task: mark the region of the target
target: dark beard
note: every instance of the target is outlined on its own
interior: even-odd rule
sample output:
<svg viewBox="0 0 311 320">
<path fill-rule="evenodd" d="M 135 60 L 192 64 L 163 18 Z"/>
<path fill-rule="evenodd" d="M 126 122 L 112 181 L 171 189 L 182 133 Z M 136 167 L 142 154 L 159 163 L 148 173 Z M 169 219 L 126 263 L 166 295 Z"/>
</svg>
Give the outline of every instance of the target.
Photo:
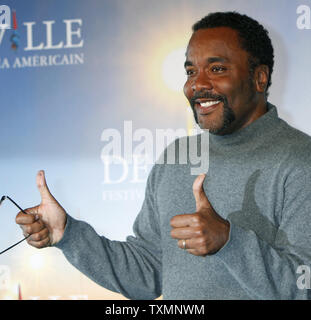
<svg viewBox="0 0 311 320">
<path fill-rule="evenodd" d="M 200 98 L 203 99 L 210 99 L 217 100 L 221 102 L 223 102 L 223 123 L 222 127 L 216 130 L 211 129 L 208 131 L 212 134 L 218 135 L 223 134 L 221 133 L 227 130 L 227 129 L 236 118 L 232 108 L 230 108 L 227 98 L 225 96 L 217 95 L 213 95 L 207 92 L 203 93 L 198 92 L 200 93 L 195 94 L 190 100 L 190 105 L 192 109 L 196 123 L 199 125 L 197 113 L 194 106 L 195 104 L 195 100 Z"/>
<path fill-rule="evenodd" d="M 227 99 L 224 102 L 223 107 L 224 105 L 223 112 L 223 124 L 222 128 L 218 129 L 219 130 L 210 131 L 212 134 L 219 135 L 226 131 L 235 120 L 236 119 L 235 115 L 233 111 L 229 106 Z"/>
</svg>

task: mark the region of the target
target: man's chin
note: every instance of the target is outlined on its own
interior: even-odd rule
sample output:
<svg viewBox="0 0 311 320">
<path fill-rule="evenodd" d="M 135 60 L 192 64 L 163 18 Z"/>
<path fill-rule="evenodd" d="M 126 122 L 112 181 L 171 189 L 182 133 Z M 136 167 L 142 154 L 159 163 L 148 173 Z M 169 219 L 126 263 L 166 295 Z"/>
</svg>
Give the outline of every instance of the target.
<svg viewBox="0 0 311 320">
<path fill-rule="evenodd" d="M 203 119 L 201 118 L 205 116 L 199 116 L 196 121 L 201 130 L 207 130 L 212 134 L 221 134 L 221 133 L 223 129 L 223 123 L 219 123 L 214 121 L 205 121 L 208 119 Z"/>
<path fill-rule="evenodd" d="M 214 113 L 206 115 L 198 114 L 195 110 L 194 112 L 194 116 L 195 120 L 199 127 L 203 130 L 209 130 L 210 133 L 216 135 L 224 135 L 229 134 L 231 133 L 232 125 L 235 120 L 235 116 L 231 108 L 225 107 L 223 113 L 219 114 Z"/>
<path fill-rule="evenodd" d="M 221 135 L 231 134 L 231 126 L 229 125 L 225 125 L 225 123 L 218 124 L 213 123 L 197 122 L 197 123 L 202 130 L 208 130 L 210 134 L 222 136 Z"/>
</svg>

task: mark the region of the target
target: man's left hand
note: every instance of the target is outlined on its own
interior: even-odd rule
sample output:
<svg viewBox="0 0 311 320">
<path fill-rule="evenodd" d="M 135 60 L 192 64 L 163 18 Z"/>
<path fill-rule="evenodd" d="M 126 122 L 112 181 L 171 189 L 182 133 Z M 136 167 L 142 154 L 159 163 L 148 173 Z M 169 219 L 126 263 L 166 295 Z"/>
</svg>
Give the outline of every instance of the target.
<svg viewBox="0 0 311 320">
<path fill-rule="evenodd" d="M 203 183 L 205 178 L 205 174 L 200 174 L 195 180 L 193 186 L 193 192 L 196 203 L 196 212 L 192 214 L 185 214 L 174 216 L 170 222 L 172 228 L 171 233 L 172 238 L 178 239 L 178 247 L 185 249 L 191 254 L 199 256 L 204 256 L 214 254 L 224 246 L 229 239 L 230 223 L 226 220 L 219 216 L 213 208 L 206 195 L 203 188 Z"/>
</svg>

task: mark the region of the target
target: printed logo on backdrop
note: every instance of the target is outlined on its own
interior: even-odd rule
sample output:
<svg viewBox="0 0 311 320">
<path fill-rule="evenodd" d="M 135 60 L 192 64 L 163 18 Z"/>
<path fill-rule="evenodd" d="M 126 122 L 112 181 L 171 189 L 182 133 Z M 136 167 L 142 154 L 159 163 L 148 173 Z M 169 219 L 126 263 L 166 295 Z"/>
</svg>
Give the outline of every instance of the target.
<svg viewBox="0 0 311 320">
<path fill-rule="evenodd" d="M 169 165 L 188 165 L 190 175 L 197 175 L 208 172 L 209 162 L 209 134 L 208 130 L 191 129 L 190 132 L 183 128 L 175 129 L 156 129 L 155 133 L 148 129 L 144 128 L 133 130 L 133 125 L 132 121 L 124 121 L 123 130 L 123 135 L 119 130 L 111 128 L 102 130 L 101 141 L 105 144 L 101 151 L 101 157 L 104 167 L 104 179 L 101 183 L 106 186 L 103 195 L 103 200 L 117 201 L 124 200 L 142 200 L 144 197 L 144 187 L 135 188 L 133 184 L 138 184 L 145 183 L 153 163 Z M 123 183 L 129 183 L 130 187 L 121 189 L 117 186 Z"/>
<path fill-rule="evenodd" d="M 5 5 L 0 5 L 0 29 L 10 29 L 11 27 L 11 11 L 9 7 Z"/>
<path fill-rule="evenodd" d="M 4 265 L 0 265 L 0 291 L 9 289 L 10 285 L 11 274 L 9 266 Z"/>
<path fill-rule="evenodd" d="M 311 11 L 309 6 L 305 5 L 301 5 L 297 7 L 296 13 L 299 15 L 296 22 L 297 28 L 301 30 L 307 29 L 311 29 Z"/>
<path fill-rule="evenodd" d="M 76 50 L 83 48 L 84 42 L 82 34 L 83 20 L 78 18 L 73 19 L 51 20 L 27 21 L 21 22 L 18 18 L 18 14 L 15 10 L 11 10 L 8 6 L 2 5 L 0 8 L 0 47 L 10 46 L 13 51 L 15 51 L 16 55 L 4 57 L 0 56 L 0 69 L 13 69 L 37 67 L 67 66 L 70 65 L 82 65 L 84 62 L 84 53 Z M 55 42 L 55 29 L 56 25 L 60 31 L 62 40 Z M 53 54 L 49 54 L 49 50 L 53 50 Z M 55 50 L 59 51 L 61 53 L 55 53 Z M 43 33 L 44 37 L 38 36 Z"/>
</svg>

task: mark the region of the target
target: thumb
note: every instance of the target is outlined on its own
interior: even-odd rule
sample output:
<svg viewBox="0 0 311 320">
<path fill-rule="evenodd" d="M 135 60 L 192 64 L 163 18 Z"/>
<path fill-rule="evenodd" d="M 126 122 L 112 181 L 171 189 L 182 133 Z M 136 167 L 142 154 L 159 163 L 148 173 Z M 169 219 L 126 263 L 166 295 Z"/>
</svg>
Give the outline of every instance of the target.
<svg viewBox="0 0 311 320">
<path fill-rule="evenodd" d="M 193 193 L 195 198 L 196 204 L 196 210 L 199 211 L 203 208 L 207 208 L 211 207 L 211 205 L 206 195 L 203 187 L 203 183 L 205 179 L 206 175 L 204 174 L 200 174 L 195 180 L 193 184 Z"/>
<path fill-rule="evenodd" d="M 54 199 L 48 188 L 47 184 L 46 183 L 45 174 L 43 170 L 40 170 L 37 174 L 36 181 L 38 189 L 40 193 L 42 202 L 45 200 L 49 200 Z"/>
</svg>

